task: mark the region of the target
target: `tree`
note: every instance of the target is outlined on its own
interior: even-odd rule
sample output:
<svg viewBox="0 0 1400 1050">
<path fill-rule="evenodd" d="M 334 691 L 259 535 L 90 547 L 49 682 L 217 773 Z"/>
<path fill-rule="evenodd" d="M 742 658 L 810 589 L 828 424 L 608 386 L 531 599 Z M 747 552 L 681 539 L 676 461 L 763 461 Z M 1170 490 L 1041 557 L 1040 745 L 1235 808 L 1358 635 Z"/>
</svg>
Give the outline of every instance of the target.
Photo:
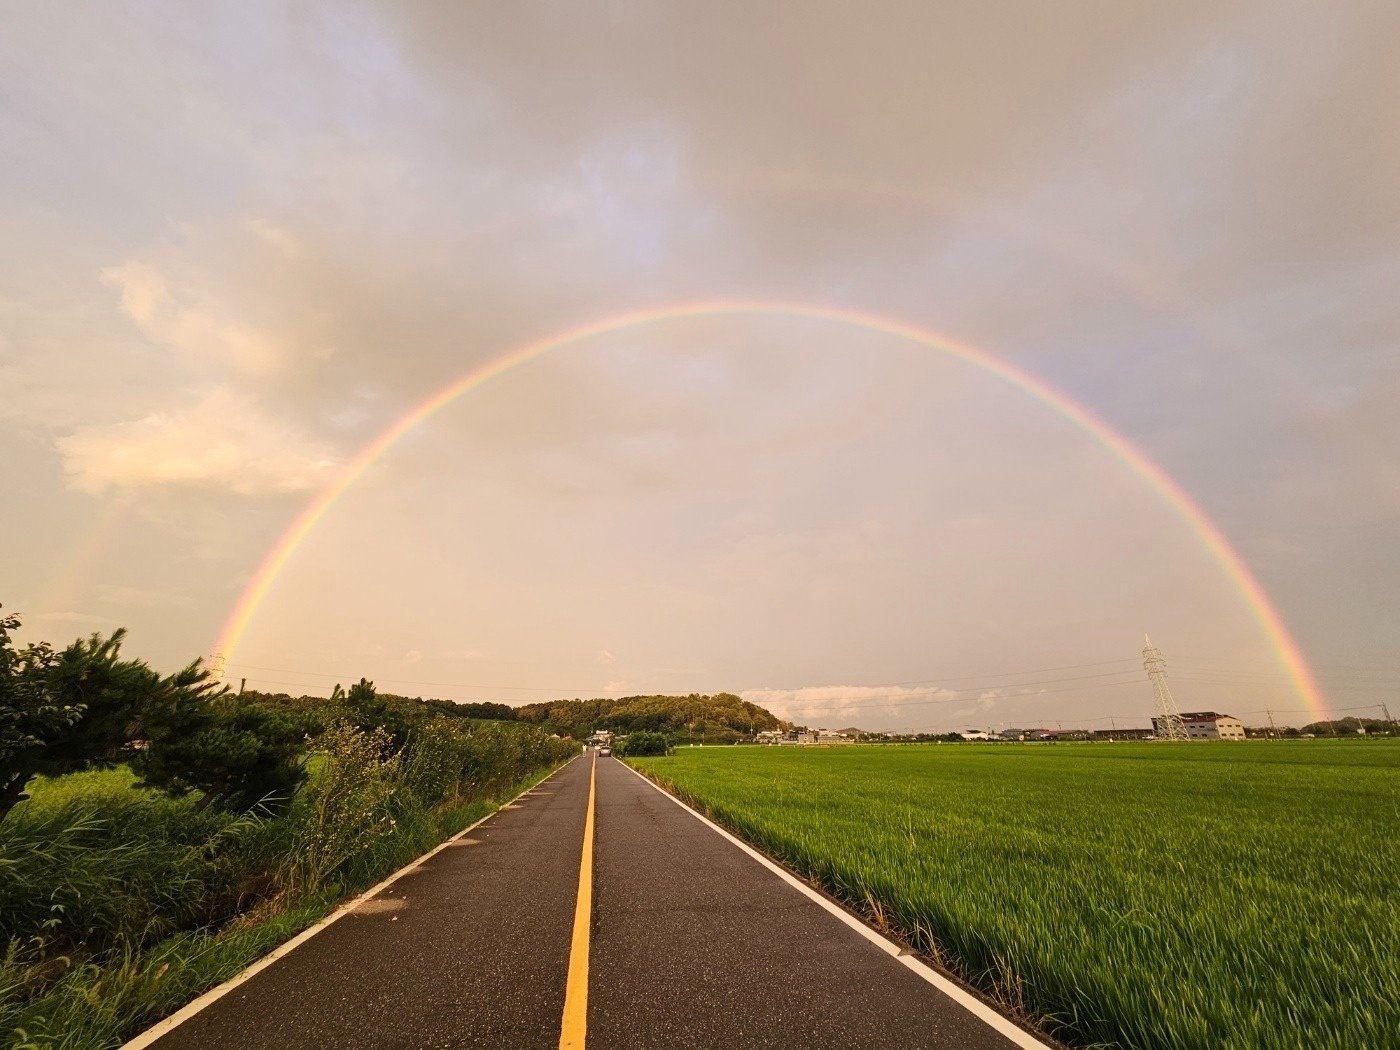
<svg viewBox="0 0 1400 1050">
<path fill-rule="evenodd" d="M 99 633 L 74 642 L 58 653 L 41 644 L 15 653 L 9 645 L 9 630 L 18 624 L 11 617 L 3 631 L 5 691 L 4 746 L 0 759 L 0 820 L 24 797 L 24 789 L 35 775 L 55 776 L 93 768 L 108 768 L 132 757 L 136 742 L 144 745 L 159 740 L 165 732 L 178 732 L 191 711 L 208 702 L 219 687 L 198 660 L 170 676 L 162 677 L 141 660 L 121 660 L 120 649 L 126 632 L 120 629 L 104 639 Z"/>
<path fill-rule="evenodd" d="M 0 820 L 25 796 L 24 790 L 33 775 L 32 768 L 42 748 L 69 728 L 81 716 L 84 707 L 59 703 L 44 687 L 44 673 L 57 659 L 50 646 L 38 643 L 16 651 L 10 635 L 22 625 L 19 618 L 12 615 L 0 616 Z"/>
<path fill-rule="evenodd" d="M 404 713 L 377 692 L 374 683 L 363 678 L 346 692 L 338 683 L 331 694 L 332 703 L 339 702 L 344 708 L 351 724 L 366 732 L 382 727 L 391 735 L 393 748 L 398 751 L 405 743 L 409 730 L 408 721 Z"/>
</svg>

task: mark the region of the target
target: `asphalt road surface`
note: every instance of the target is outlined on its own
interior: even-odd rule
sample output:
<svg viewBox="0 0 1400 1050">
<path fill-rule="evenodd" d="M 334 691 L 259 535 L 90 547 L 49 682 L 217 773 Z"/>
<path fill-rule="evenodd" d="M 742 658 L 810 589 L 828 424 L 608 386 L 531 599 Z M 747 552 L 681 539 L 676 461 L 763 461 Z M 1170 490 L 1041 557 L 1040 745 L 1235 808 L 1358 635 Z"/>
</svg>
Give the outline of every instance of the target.
<svg viewBox="0 0 1400 1050">
<path fill-rule="evenodd" d="M 453 1047 L 550 1048 L 563 1046 L 712 1048 L 927 1047 L 991 1050 L 1041 1045 L 1018 1033 L 1003 1034 L 619 762 L 587 754 L 262 970 L 183 1019 L 135 1041 L 162 1050 L 268 1050 L 292 1047 L 403 1048 Z M 594 807 L 593 890 L 579 898 L 581 860 L 590 803 Z M 586 1001 L 575 1003 L 572 1023 L 564 1015 L 572 948 L 575 967 L 586 961 Z"/>
</svg>

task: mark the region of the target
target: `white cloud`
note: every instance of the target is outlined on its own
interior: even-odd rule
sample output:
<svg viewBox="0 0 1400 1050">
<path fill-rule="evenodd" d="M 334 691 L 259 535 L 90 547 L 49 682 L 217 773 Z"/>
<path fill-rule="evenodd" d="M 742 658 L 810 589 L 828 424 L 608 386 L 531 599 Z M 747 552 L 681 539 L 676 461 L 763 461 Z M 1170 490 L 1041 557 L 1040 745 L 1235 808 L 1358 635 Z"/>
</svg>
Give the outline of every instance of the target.
<svg viewBox="0 0 1400 1050">
<path fill-rule="evenodd" d="M 288 355 L 278 341 L 241 322 L 225 318 L 209 298 L 186 285 L 172 285 L 165 275 L 153 265 L 136 259 L 104 270 L 101 275 L 104 282 L 120 291 L 121 310 L 152 340 L 184 354 L 217 360 L 250 374 L 266 375 L 276 371 Z"/>
<path fill-rule="evenodd" d="M 606 649 L 600 649 L 597 653 L 595 657 L 596 662 L 601 665 L 609 665 L 615 662 L 616 658 L 613 653 Z"/>
<path fill-rule="evenodd" d="M 404 662 L 408 664 L 415 664 L 423 661 L 423 653 L 417 649 L 406 652 L 403 658 Z"/>
<path fill-rule="evenodd" d="M 150 414 L 139 420 L 84 427 L 56 441 L 73 488 L 96 494 L 107 490 L 184 486 L 219 488 L 242 495 L 303 491 L 323 484 L 337 466 L 332 451 L 307 439 L 300 431 L 262 415 L 256 408 L 219 387 L 186 408 Z"/>
</svg>

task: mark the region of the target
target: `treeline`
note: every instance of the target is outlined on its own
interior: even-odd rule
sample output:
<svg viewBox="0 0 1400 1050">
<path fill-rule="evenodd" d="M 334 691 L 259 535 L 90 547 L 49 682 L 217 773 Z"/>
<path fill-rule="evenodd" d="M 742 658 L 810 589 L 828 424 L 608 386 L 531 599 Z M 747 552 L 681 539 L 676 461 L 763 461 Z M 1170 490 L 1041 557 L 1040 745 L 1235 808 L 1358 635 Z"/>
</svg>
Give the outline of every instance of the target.
<svg viewBox="0 0 1400 1050">
<path fill-rule="evenodd" d="M 123 633 L 81 639 L 63 648 L 13 645 L 14 616 L 0 618 L 0 1012 L 0 1045 L 113 1046 L 245 966 L 335 906 L 484 814 L 522 785 L 577 753 L 580 746 L 533 724 L 475 720 L 427 703 L 385 696 L 365 679 L 324 699 L 229 692 L 197 662 L 168 676 L 122 654 Z"/>
<path fill-rule="evenodd" d="M 1395 735 L 1400 735 L 1400 722 L 1375 718 L 1346 717 L 1341 719 L 1320 721 L 1308 724 L 1297 730 L 1287 727 L 1281 727 L 1277 732 L 1283 736 L 1311 735 L 1318 736 Z M 1263 735 L 1269 731 L 1261 729 L 1254 732 Z"/>
<path fill-rule="evenodd" d="M 765 709 L 731 693 L 703 694 L 634 696 L 612 699 L 576 699 L 527 704 L 516 707 L 496 702 L 463 702 L 371 692 L 363 697 L 364 681 L 346 691 L 338 690 L 329 698 L 247 691 L 243 695 L 262 709 L 283 712 L 287 717 L 317 725 L 345 715 L 347 704 L 358 724 L 382 724 L 402 734 L 404 727 L 435 717 L 462 721 L 517 722 L 581 741 L 600 729 L 622 734 L 646 731 L 663 733 L 674 741 L 727 742 L 749 738 L 759 731 L 792 727 Z"/>
</svg>

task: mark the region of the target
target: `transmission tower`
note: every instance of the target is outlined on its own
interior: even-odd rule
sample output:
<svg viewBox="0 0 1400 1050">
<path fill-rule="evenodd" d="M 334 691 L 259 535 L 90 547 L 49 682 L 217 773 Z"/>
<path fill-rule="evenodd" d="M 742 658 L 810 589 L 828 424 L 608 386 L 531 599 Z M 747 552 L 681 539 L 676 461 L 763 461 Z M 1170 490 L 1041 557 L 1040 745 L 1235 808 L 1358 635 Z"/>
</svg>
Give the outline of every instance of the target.
<svg viewBox="0 0 1400 1050">
<path fill-rule="evenodd" d="M 1156 647 L 1152 644 L 1149 636 L 1145 635 L 1145 646 L 1143 650 L 1144 666 L 1154 690 L 1157 711 L 1155 735 L 1160 739 L 1175 741 L 1184 741 L 1190 739 L 1168 685 L 1165 661 Z"/>
<path fill-rule="evenodd" d="M 210 673 L 211 682 L 222 683 L 225 671 L 226 657 L 224 653 L 216 651 L 207 658 L 206 666 Z"/>
</svg>

